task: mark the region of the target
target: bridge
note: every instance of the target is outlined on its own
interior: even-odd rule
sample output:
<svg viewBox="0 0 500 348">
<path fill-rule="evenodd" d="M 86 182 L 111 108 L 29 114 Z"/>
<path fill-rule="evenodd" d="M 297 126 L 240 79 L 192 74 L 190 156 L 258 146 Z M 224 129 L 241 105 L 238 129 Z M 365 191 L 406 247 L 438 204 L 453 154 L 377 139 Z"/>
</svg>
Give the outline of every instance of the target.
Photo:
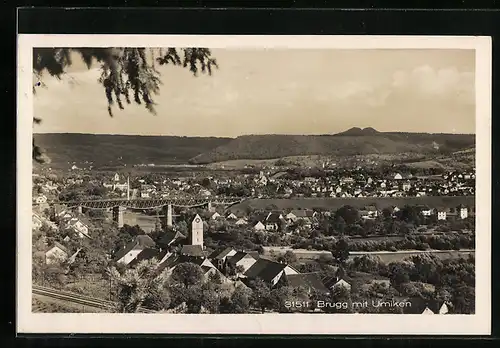
<svg viewBox="0 0 500 348">
<path fill-rule="evenodd" d="M 125 198 L 96 200 L 72 201 L 54 201 L 42 203 L 33 202 L 33 205 L 47 204 L 51 206 L 65 206 L 69 208 L 77 208 L 81 214 L 83 208 L 95 210 L 102 210 L 113 209 L 113 220 L 117 223 L 119 227 L 123 227 L 123 213 L 127 208 L 134 209 L 155 209 L 162 208 L 165 214 L 167 226 L 172 226 L 172 207 L 191 208 L 206 206 L 210 212 L 212 209 L 212 205 L 221 205 L 230 206 L 241 202 L 247 198 L 241 197 L 230 197 L 226 196 L 206 197 L 191 197 L 186 195 L 185 197 L 157 198 L 152 198 L 130 199 Z"/>
<path fill-rule="evenodd" d="M 209 205 L 213 204 L 218 205 L 232 205 L 240 202 L 247 198 L 239 197 L 205 197 L 201 198 L 195 197 L 187 197 L 165 198 L 154 198 L 132 199 L 121 198 L 117 199 L 90 200 L 78 201 L 55 201 L 47 202 L 44 204 L 53 205 L 64 205 L 68 207 L 80 207 L 90 209 L 107 209 L 116 207 L 120 207 L 136 209 L 151 209 L 160 208 L 167 205 L 178 207 L 190 208 L 195 207 Z M 41 204 L 35 202 L 33 205 Z"/>
</svg>

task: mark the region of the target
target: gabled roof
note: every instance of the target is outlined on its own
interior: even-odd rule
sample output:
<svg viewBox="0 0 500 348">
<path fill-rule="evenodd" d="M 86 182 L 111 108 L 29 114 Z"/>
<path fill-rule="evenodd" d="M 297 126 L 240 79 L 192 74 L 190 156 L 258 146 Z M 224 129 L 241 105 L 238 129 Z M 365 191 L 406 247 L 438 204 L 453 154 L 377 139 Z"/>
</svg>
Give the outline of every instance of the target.
<svg viewBox="0 0 500 348">
<path fill-rule="evenodd" d="M 136 241 L 132 241 L 122 248 L 116 251 L 113 258 L 115 262 L 119 260 L 128 253 L 132 250 L 137 247 L 137 245 Z"/>
<path fill-rule="evenodd" d="M 281 221 L 280 216 L 281 215 L 280 213 L 272 212 L 267 217 L 265 221 L 267 223 L 279 223 Z"/>
<path fill-rule="evenodd" d="M 181 250 L 181 255 L 196 257 L 202 257 L 204 256 L 202 247 L 199 245 L 184 245 Z"/>
<path fill-rule="evenodd" d="M 261 278 L 263 281 L 269 282 L 275 277 L 282 271 L 283 271 L 286 266 L 286 264 L 279 263 L 271 260 L 260 258 L 244 273 L 245 276 L 251 279 Z"/>
<path fill-rule="evenodd" d="M 173 241 L 179 240 L 186 239 L 186 236 L 185 236 L 181 233 L 178 231 L 175 232 L 171 231 L 167 231 L 166 233 L 162 235 L 158 242 L 159 244 L 168 245 Z"/>
<path fill-rule="evenodd" d="M 254 219 L 255 223 L 260 222 L 261 222 L 265 221 L 268 215 L 267 213 L 264 213 L 256 215 Z"/>
<path fill-rule="evenodd" d="M 153 248 L 157 245 L 156 244 L 152 238 L 147 235 L 138 235 L 135 240 L 138 245 L 139 246 L 147 248 Z"/>
<path fill-rule="evenodd" d="M 234 249 L 230 247 L 226 247 L 228 248 L 220 249 L 216 250 L 210 254 L 209 259 L 214 259 L 221 260 L 225 257 L 232 251 L 234 251 Z"/>
<path fill-rule="evenodd" d="M 411 306 L 404 306 L 404 314 L 422 314 L 427 307 L 430 310 L 435 314 L 438 314 L 441 307 L 446 302 L 442 301 L 430 300 L 425 300 L 417 297 L 407 299 L 411 304 Z"/>
<path fill-rule="evenodd" d="M 325 293 L 329 291 L 328 290 L 322 281 L 318 273 L 310 273 L 294 274 L 286 275 L 287 284 L 292 287 L 297 288 L 302 286 L 310 290 L 314 290 Z"/>
<path fill-rule="evenodd" d="M 334 276 L 335 277 L 331 277 L 323 279 L 322 281 L 325 286 L 330 289 L 336 284 L 340 281 L 342 280 L 350 284 L 352 280 L 348 277 L 342 277 L 339 279 L 338 277 Z"/>
<path fill-rule="evenodd" d="M 60 249 L 66 253 L 67 255 L 69 252 L 67 248 L 67 247 L 56 241 L 54 241 L 54 243 L 46 250 L 48 251 L 55 247 L 59 248 Z"/>
<path fill-rule="evenodd" d="M 159 264 L 157 271 L 157 272 L 161 272 L 166 268 L 170 268 L 172 267 L 178 263 L 180 263 L 180 259 L 178 255 L 173 254 L 165 260 Z"/>
<path fill-rule="evenodd" d="M 258 256 L 256 257 L 253 255 L 249 253 L 242 251 L 238 251 L 236 254 L 231 257 L 228 258 L 228 262 L 234 265 L 241 260 L 246 257 L 251 257 L 255 259 L 256 261 L 258 258 Z"/>
<path fill-rule="evenodd" d="M 204 273 L 205 274 L 206 274 L 211 270 L 214 268 L 210 267 L 207 266 L 202 265 L 200 266 Z"/>
<path fill-rule="evenodd" d="M 145 235 L 138 235 L 134 240 L 116 252 L 113 259 L 117 262 L 119 260 L 129 252 L 135 249 L 140 249 L 153 248 L 157 245 L 156 244 L 149 236 Z"/>
<path fill-rule="evenodd" d="M 160 252 L 159 250 L 151 248 L 146 248 L 139 253 L 136 258 L 129 263 L 129 266 L 134 267 L 140 262 L 145 260 L 149 260 L 155 258 L 159 261 L 161 260 L 166 253 L 166 251 L 164 251 Z"/>
<path fill-rule="evenodd" d="M 310 210 L 291 210 L 293 211 L 289 212 L 298 218 L 301 217 L 299 218 L 313 217 L 314 213 L 314 211 Z"/>
<path fill-rule="evenodd" d="M 203 221 L 200 216 L 201 215 L 197 214 L 193 217 L 192 222 L 193 223 L 200 223 L 198 222 Z M 213 215 L 212 213 L 211 216 Z"/>
</svg>

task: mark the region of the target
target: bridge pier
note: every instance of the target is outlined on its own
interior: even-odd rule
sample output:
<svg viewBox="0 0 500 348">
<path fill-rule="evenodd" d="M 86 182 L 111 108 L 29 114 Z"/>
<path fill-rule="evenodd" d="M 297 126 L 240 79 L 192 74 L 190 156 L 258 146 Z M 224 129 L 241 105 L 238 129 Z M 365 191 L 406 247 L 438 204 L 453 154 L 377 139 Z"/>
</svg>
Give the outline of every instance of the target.
<svg viewBox="0 0 500 348">
<path fill-rule="evenodd" d="M 118 225 L 118 229 L 119 228 L 123 227 L 124 223 L 124 214 L 125 208 L 120 206 L 115 206 L 117 207 L 113 207 L 113 221 Z"/>
<path fill-rule="evenodd" d="M 213 212 L 214 210 L 212 206 L 212 202 L 209 201 L 207 204 L 207 209 L 209 212 Z"/>
<path fill-rule="evenodd" d="M 171 227 L 173 226 L 172 215 L 172 204 L 167 204 L 169 205 L 163 206 L 163 213 L 164 217 L 166 220 L 166 225 L 167 227 Z"/>
</svg>

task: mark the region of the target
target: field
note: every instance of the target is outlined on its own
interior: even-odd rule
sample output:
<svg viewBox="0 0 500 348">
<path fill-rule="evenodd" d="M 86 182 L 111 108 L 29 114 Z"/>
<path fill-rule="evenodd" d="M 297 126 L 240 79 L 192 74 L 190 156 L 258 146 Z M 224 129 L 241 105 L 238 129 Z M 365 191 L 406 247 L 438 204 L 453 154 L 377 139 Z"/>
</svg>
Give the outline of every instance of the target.
<svg viewBox="0 0 500 348">
<path fill-rule="evenodd" d="M 458 251 L 452 250 L 435 250 L 429 251 L 407 250 L 393 252 L 387 251 L 363 252 L 351 252 L 349 257 L 351 260 L 364 254 L 372 255 L 380 257 L 381 261 L 387 264 L 393 262 L 401 261 L 412 256 L 429 253 L 441 259 L 449 259 L 463 257 L 468 257 L 469 254 L 475 255 L 475 250 L 462 250 Z M 287 247 L 263 247 L 266 255 L 273 253 L 277 255 L 282 254 L 289 250 L 293 252 L 297 257 L 298 259 L 307 260 L 317 259 L 322 255 L 328 258 L 332 257 L 330 251 L 321 251 L 301 249 L 294 249 Z"/>
<path fill-rule="evenodd" d="M 368 254 L 380 257 L 382 262 L 388 264 L 388 263 L 401 261 L 410 257 L 422 254 L 431 254 L 443 260 L 448 259 L 453 259 L 463 257 L 465 258 L 472 254 L 472 255 L 476 255 L 474 250 L 462 250 L 458 251 L 452 250 L 442 250 L 424 251 L 412 250 L 408 251 L 404 250 L 406 251 L 387 252 L 382 251 L 378 252 L 350 252 L 350 259 L 360 256 L 364 254 Z"/>
<path fill-rule="evenodd" d="M 349 198 L 303 198 L 281 199 L 249 199 L 230 207 L 229 210 L 235 213 L 247 211 L 248 208 L 257 210 L 271 208 L 278 210 L 295 209 L 309 209 L 320 208 L 332 211 L 346 205 L 350 205 L 358 209 L 368 205 L 374 205 L 380 209 L 392 206 L 396 206 L 401 207 L 405 205 L 427 205 L 431 207 L 436 207 L 440 206 L 449 207 L 455 207 L 461 204 L 471 206 L 475 205 L 475 196 L 428 196 L 426 197 L 403 197 L 399 198 L 385 197 Z"/>
</svg>

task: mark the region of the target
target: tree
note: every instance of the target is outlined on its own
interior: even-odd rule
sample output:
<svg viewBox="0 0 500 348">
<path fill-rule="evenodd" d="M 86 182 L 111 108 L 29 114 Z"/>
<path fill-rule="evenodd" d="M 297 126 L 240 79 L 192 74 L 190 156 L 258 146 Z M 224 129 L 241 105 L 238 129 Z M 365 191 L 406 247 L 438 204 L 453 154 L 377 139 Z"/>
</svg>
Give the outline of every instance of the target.
<svg viewBox="0 0 500 348">
<path fill-rule="evenodd" d="M 221 289 L 221 283 L 220 275 L 211 275 L 209 281 L 205 282 L 204 273 L 200 266 L 190 262 L 186 262 L 176 266 L 171 275 L 168 284 L 168 288 L 171 295 L 171 303 L 174 307 L 185 304 L 187 313 L 198 313 L 203 312 L 218 313 L 220 305 L 220 298 L 219 294 Z"/>
<path fill-rule="evenodd" d="M 292 264 L 296 262 L 297 262 L 297 257 L 291 250 L 287 250 L 284 255 L 280 256 L 278 259 L 279 262 L 282 262 L 288 264 Z"/>
<path fill-rule="evenodd" d="M 33 48 L 33 77 L 43 85 L 43 75 L 46 71 L 52 76 L 59 78 L 63 75 L 68 67 L 72 65 L 71 52 L 77 52 L 89 69 L 96 62 L 100 63 L 102 72 L 99 81 L 103 88 L 108 102 L 108 112 L 111 117 L 113 116 L 112 108 L 116 103 L 120 109 L 124 109 L 123 97 L 128 105 L 133 102 L 144 105 L 149 112 L 155 114 L 153 95 L 157 95 L 162 83 L 160 74 L 156 68 L 156 64 L 164 65 L 169 64 L 189 69 L 196 77 L 200 71 L 211 75 L 213 69 L 218 67 L 216 60 L 212 57 L 210 49 L 204 48 L 184 48 L 180 49 L 172 48 L 159 49 L 129 47 L 125 48 Z M 32 156 L 35 161 L 43 163 L 51 161 L 33 140 Z M 41 119 L 35 118 L 33 123 L 41 123 Z M 36 93 L 35 86 L 32 91 Z"/>
<path fill-rule="evenodd" d="M 271 305 L 274 310 L 281 313 L 286 313 L 291 312 L 292 308 L 286 304 L 289 302 L 294 302 L 293 293 L 293 288 L 288 286 L 281 286 L 281 287 L 274 289 L 270 292 Z"/>
<path fill-rule="evenodd" d="M 252 290 L 245 286 L 236 286 L 236 287 L 229 300 L 227 311 L 229 313 L 247 313 L 250 307 L 250 302 L 252 295 Z"/>
<path fill-rule="evenodd" d="M 250 286 L 253 291 L 251 301 L 256 307 L 261 309 L 262 313 L 264 313 L 266 309 L 270 307 L 272 303 L 270 288 L 262 279 L 258 278 L 250 283 Z"/>
<path fill-rule="evenodd" d="M 139 225 L 131 226 L 127 224 L 124 224 L 122 228 L 120 229 L 120 233 L 122 233 L 130 236 L 134 238 L 137 236 L 146 234 L 145 232 Z"/>
<path fill-rule="evenodd" d="M 408 268 L 402 263 L 391 263 L 389 266 L 389 278 L 392 286 L 399 291 L 401 291 L 401 285 L 410 281 L 409 272 Z"/>
<path fill-rule="evenodd" d="M 452 302 L 455 315 L 456 314 L 475 314 L 475 288 L 461 283 L 454 289 L 453 294 L 453 300 Z"/>
<path fill-rule="evenodd" d="M 342 238 L 336 243 L 332 251 L 332 255 L 337 264 L 342 265 L 344 265 L 347 260 L 348 259 L 350 254 L 349 251 L 349 244 L 346 239 Z"/>
<path fill-rule="evenodd" d="M 201 182 L 201 184 L 204 188 L 209 189 L 212 187 L 212 183 L 210 179 L 211 178 L 204 178 Z"/>
<path fill-rule="evenodd" d="M 342 217 L 345 222 L 349 225 L 351 225 L 355 223 L 359 218 L 359 213 L 357 209 L 349 205 L 345 205 L 338 209 L 335 214 L 336 220 L 337 218 Z"/>
<path fill-rule="evenodd" d="M 203 281 L 204 273 L 200 266 L 190 262 L 186 262 L 180 264 L 176 266 L 171 275 L 171 279 L 175 282 L 182 285 L 186 289 L 192 286 L 199 286 Z"/>
<path fill-rule="evenodd" d="M 155 259 L 142 261 L 134 268 L 128 269 L 122 274 L 113 266 L 109 271 L 109 276 L 117 287 L 118 301 L 118 311 L 122 313 L 136 313 L 141 306 L 149 305 L 155 308 L 151 309 L 161 310 L 168 305 L 165 300 L 163 295 L 165 291 L 164 286 L 167 278 L 165 270 L 159 274 L 157 273 L 158 261 Z"/>
</svg>

